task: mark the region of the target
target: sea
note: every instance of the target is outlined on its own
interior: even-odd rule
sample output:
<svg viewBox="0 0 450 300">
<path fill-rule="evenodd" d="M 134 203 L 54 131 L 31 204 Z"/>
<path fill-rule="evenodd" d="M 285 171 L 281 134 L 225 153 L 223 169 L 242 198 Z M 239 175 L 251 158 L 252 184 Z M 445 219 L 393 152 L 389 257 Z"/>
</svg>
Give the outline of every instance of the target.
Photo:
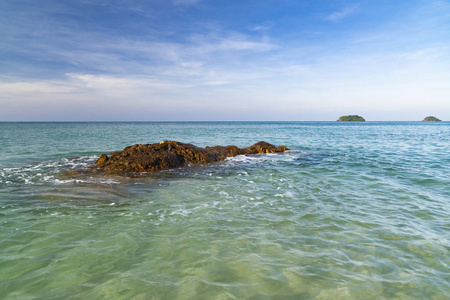
<svg viewBox="0 0 450 300">
<path fill-rule="evenodd" d="M 1 122 L 0 127 L 0 299 L 308 299 L 450 299 L 450 122 L 161 122 L 15 123 Z M 247 147 L 261 140 L 291 149 L 286 153 L 239 156 L 207 165 L 196 165 L 150 174 L 97 174 L 86 171 L 101 154 L 119 151 L 129 145 L 157 143 L 166 140 L 174 140 L 199 146 L 230 145 Z"/>
</svg>

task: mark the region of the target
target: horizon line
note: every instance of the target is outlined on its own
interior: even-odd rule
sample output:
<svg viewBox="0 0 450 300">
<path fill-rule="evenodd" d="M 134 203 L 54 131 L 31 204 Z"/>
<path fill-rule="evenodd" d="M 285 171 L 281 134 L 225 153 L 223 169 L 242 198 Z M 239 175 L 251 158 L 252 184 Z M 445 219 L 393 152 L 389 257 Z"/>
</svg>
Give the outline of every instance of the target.
<svg viewBox="0 0 450 300">
<path fill-rule="evenodd" d="M 409 120 L 382 120 L 348 121 L 326 120 L 90 120 L 86 121 L 76 120 L 58 120 L 60 121 L 52 120 L 53 121 L 24 120 L 4 121 L 0 120 L 0 123 L 151 123 L 149 122 L 158 123 L 166 123 L 170 122 L 175 123 L 182 123 L 195 122 L 200 123 L 227 122 L 231 123 L 232 122 L 279 122 L 287 123 L 300 122 L 306 123 L 307 122 L 326 122 L 349 123 L 355 123 L 378 122 L 422 122 L 429 123 L 450 122 L 445 120 L 437 121 Z"/>
</svg>

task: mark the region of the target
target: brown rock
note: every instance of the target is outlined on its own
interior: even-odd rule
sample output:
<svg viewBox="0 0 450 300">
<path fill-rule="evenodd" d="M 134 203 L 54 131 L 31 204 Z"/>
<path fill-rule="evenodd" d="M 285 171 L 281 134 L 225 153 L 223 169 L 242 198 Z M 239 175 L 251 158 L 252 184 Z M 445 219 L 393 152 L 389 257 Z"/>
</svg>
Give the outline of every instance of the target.
<svg viewBox="0 0 450 300">
<path fill-rule="evenodd" d="M 289 150 L 284 146 L 277 147 L 271 144 L 262 141 L 246 148 L 239 148 L 235 146 L 220 146 L 200 148 L 191 144 L 187 144 L 173 141 L 162 141 L 164 142 L 153 144 L 137 144 L 130 146 L 119 152 L 112 153 L 109 158 L 106 154 L 102 154 L 96 163 L 98 169 L 129 172 L 151 172 L 180 167 L 190 164 L 195 164 L 208 163 L 222 161 L 227 157 L 238 156 L 236 155 L 271 153 L 283 152 Z"/>
<path fill-rule="evenodd" d="M 106 154 L 102 154 L 98 160 L 97 159 L 96 164 L 101 164 L 106 163 L 109 159 L 107 155 Z"/>
</svg>

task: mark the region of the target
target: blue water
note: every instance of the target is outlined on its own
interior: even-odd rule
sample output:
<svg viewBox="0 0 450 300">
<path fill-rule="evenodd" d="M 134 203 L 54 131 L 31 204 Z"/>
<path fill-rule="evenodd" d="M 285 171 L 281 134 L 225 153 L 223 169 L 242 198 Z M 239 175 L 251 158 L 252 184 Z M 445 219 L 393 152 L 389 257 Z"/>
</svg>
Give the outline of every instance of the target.
<svg viewBox="0 0 450 300">
<path fill-rule="evenodd" d="M 199 122 L 143 123 L 0 123 L 0 299 L 448 299 L 450 290 L 450 122 L 369 122 L 361 123 L 315 122 Z M 101 175 L 79 172 L 95 162 L 100 154 L 120 150 L 135 143 L 155 143 L 163 140 L 173 140 L 204 146 L 233 144 L 243 148 L 261 140 L 291 148 L 288 153 L 234 157 L 223 162 L 138 176 Z"/>
</svg>

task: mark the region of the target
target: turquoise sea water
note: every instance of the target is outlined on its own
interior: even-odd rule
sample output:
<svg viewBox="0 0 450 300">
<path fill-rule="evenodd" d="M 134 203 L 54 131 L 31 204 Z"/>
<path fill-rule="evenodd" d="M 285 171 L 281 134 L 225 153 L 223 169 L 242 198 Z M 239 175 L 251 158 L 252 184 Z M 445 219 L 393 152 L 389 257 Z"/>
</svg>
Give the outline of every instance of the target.
<svg viewBox="0 0 450 300">
<path fill-rule="evenodd" d="M 449 299 L 450 293 L 450 123 L 392 122 L 341 123 L 335 122 L 288 122 L 278 123 L 240 122 L 184 123 L 0 123 L 0 299 Z M 291 148 L 289 153 L 237 157 L 215 164 L 167 171 L 145 176 L 82 175 L 72 172 L 92 164 L 101 153 L 115 151 L 136 143 L 155 143 L 164 140 L 175 140 L 200 146 L 233 144 L 243 148 L 261 140 Z"/>
</svg>

